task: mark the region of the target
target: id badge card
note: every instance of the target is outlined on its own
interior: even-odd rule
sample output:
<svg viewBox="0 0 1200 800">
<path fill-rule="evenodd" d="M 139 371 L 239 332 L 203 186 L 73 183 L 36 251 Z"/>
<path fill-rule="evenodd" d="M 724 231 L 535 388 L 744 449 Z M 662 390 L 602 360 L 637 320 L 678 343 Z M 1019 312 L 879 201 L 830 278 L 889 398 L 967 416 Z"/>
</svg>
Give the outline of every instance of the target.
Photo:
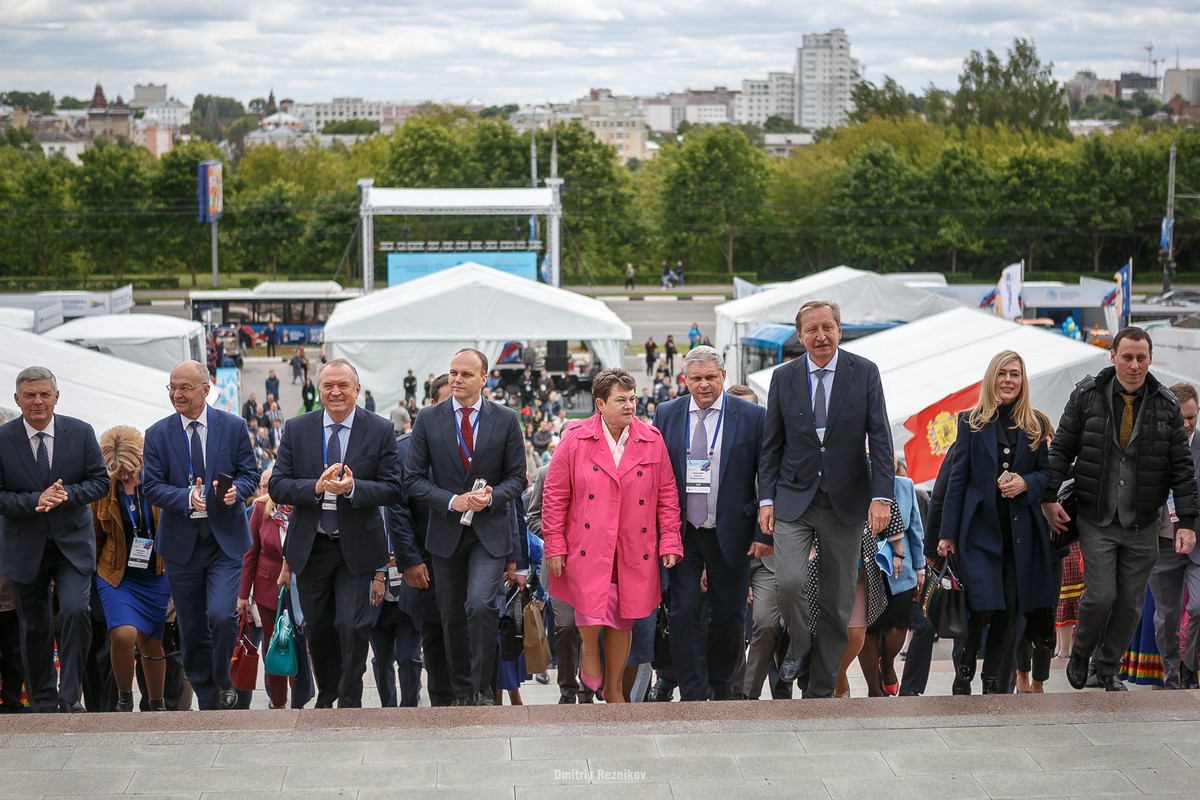
<svg viewBox="0 0 1200 800">
<path fill-rule="evenodd" d="M 1170 520 L 1173 524 L 1178 524 L 1179 520 L 1177 513 L 1173 495 L 1173 491 L 1171 491 L 1168 496 L 1167 503 L 1167 507 Z"/>
<path fill-rule="evenodd" d="M 388 567 L 388 576 L 389 584 L 392 588 L 396 588 L 402 586 L 403 580 L 402 573 L 397 566 L 392 565 Z"/>
<path fill-rule="evenodd" d="M 192 509 L 190 513 L 190 519 L 206 519 L 208 516 L 206 511 L 199 511 Z"/>
<path fill-rule="evenodd" d="M 826 427 L 819 427 L 821 428 L 816 428 L 816 432 L 819 439 L 823 444 L 826 431 Z"/>
<path fill-rule="evenodd" d="M 148 568 L 150 559 L 152 554 L 153 540 L 147 538 L 134 536 L 127 566 L 131 568 L 143 569 Z"/>
<path fill-rule="evenodd" d="M 321 509 L 327 511 L 337 511 L 337 497 L 332 491 L 326 491 L 324 494 Z"/>
<path fill-rule="evenodd" d="M 694 493 L 705 494 L 710 493 L 712 472 L 711 467 L 712 463 L 710 459 L 688 459 L 685 472 L 686 493 L 690 494 Z"/>
</svg>

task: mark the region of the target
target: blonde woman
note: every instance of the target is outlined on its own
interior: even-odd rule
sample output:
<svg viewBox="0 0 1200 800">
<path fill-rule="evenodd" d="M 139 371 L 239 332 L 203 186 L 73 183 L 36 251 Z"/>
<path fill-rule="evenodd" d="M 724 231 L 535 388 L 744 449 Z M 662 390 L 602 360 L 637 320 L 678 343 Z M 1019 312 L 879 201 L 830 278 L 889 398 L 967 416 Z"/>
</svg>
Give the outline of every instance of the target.
<svg viewBox="0 0 1200 800">
<path fill-rule="evenodd" d="M 132 688 L 135 670 L 134 647 L 141 654 L 150 711 L 165 711 L 164 686 L 166 667 L 161 639 L 170 593 L 155 542 L 159 510 L 150 506 L 142 493 L 143 435 L 130 426 L 117 426 L 104 432 L 99 439 L 100 449 L 112 482 L 108 494 L 91 504 L 97 545 L 98 594 L 108 624 L 111 642 L 110 657 L 118 695 L 117 711 L 128 712 L 133 710 Z"/>
<path fill-rule="evenodd" d="M 970 694 L 984 628 L 989 628 L 981 681 L 983 694 L 998 692 L 1002 656 L 1011 644 L 1014 620 L 1021 614 L 1054 606 L 1054 597 L 1048 539 L 1038 503 L 1050 479 L 1046 417 L 1032 409 L 1024 361 L 1015 351 L 1003 351 L 991 359 L 982 381 L 979 400 L 974 409 L 959 416 L 938 543 L 939 556 L 954 555 L 955 568 L 966 589 L 969 612 L 968 634 L 956 670 L 953 694 Z"/>
</svg>

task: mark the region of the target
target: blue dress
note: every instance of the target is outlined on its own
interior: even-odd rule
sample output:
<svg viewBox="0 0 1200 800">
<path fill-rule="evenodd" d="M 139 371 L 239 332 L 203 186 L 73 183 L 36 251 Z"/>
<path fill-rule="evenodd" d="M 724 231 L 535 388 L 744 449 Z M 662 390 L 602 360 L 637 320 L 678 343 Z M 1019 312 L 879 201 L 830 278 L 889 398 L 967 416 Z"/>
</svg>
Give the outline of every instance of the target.
<svg viewBox="0 0 1200 800">
<path fill-rule="evenodd" d="M 170 596 L 166 574 L 155 575 L 153 567 L 156 559 L 152 556 L 149 569 L 126 568 L 119 585 L 114 587 L 101 577 L 96 582 L 100 600 L 109 630 L 122 626 L 131 626 L 143 634 L 157 639 L 162 637 L 162 628 Z M 129 498 L 119 487 L 117 491 L 126 543 L 126 559 L 130 551 L 135 530 L 143 526 L 134 523 L 131 517 Z M 138 521 L 144 520 L 152 526 L 150 509 L 139 487 L 135 493 Z"/>
</svg>

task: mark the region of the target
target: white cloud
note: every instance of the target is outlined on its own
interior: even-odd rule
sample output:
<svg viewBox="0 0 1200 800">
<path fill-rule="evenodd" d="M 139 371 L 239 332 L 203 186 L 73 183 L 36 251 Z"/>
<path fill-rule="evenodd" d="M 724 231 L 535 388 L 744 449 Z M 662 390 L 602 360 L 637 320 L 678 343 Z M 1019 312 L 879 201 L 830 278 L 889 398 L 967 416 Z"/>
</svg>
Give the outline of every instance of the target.
<svg viewBox="0 0 1200 800">
<path fill-rule="evenodd" d="M 109 93 L 130 95 L 134 82 L 168 82 L 171 92 L 186 101 L 200 91 L 250 99 L 273 87 L 278 95 L 309 102 L 344 95 L 397 100 L 480 98 L 489 103 L 567 100 L 599 85 L 620 93 L 641 94 L 718 85 L 738 88 L 742 79 L 792 68 L 803 34 L 844 27 L 869 79 L 878 83 L 888 74 L 915 93 L 929 84 L 952 88 L 969 51 L 991 49 L 1003 56 L 1015 36 L 1034 39 L 1041 59 L 1054 62 L 1060 80 L 1085 66 L 1113 76 L 1121 70 L 1146 69 L 1145 42 L 1155 41 L 1155 55 L 1173 65 L 1177 46 L 1183 66 L 1200 66 L 1200 50 L 1193 33 L 1200 29 L 1200 5 L 1191 0 L 1154 0 L 1136 7 L 1123 0 L 1010 0 L 1002 4 L 952 0 L 853 0 L 804 8 L 765 0 L 511 0 L 499 4 L 472 0 L 361 0 L 343 4 L 303 0 L 157 0 L 7 0 L 0 35 L 0 79 L 3 88 L 48 89 L 60 95 L 88 96 L 98 78 Z"/>
</svg>

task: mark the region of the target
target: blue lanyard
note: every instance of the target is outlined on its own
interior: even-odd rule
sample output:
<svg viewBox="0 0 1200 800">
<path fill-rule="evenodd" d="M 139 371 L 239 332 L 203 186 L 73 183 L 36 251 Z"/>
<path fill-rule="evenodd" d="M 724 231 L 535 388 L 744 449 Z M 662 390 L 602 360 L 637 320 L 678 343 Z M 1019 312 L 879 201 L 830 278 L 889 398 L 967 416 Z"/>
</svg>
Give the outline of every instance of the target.
<svg viewBox="0 0 1200 800">
<path fill-rule="evenodd" d="M 473 448 L 468 448 L 461 430 L 461 424 L 455 424 L 456 433 L 460 447 L 466 455 L 469 464 L 473 459 Z M 475 433 L 478 426 L 481 410 L 472 409 L 475 413 L 474 419 L 471 425 L 473 444 L 475 440 Z M 464 406 L 462 408 L 472 408 Z"/>
<path fill-rule="evenodd" d="M 725 407 L 723 402 L 721 409 L 712 437 L 708 452 L 710 461 L 715 451 L 715 445 L 723 420 Z M 690 455 L 691 450 L 690 446 L 691 432 L 690 424 L 685 426 L 685 452 Z"/>
<path fill-rule="evenodd" d="M 196 477 L 193 473 L 192 468 L 192 456 L 191 433 L 188 427 L 193 420 L 187 420 L 184 432 L 185 443 L 188 454 L 188 479 L 187 483 L 189 490 L 194 486 Z M 199 430 L 197 430 L 197 436 L 199 436 Z"/>
<path fill-rule="evenodd" d="M 124 499 L 124 504 L 134 528 L 135 535 L 142 534 L 148 534 L 149 527 L 146 521 L 150 519 L 144 496 L 139 487 L 135 487 L 133 498 L 126 494 L 122 487 L 121 492 Z"/>
</svg>

